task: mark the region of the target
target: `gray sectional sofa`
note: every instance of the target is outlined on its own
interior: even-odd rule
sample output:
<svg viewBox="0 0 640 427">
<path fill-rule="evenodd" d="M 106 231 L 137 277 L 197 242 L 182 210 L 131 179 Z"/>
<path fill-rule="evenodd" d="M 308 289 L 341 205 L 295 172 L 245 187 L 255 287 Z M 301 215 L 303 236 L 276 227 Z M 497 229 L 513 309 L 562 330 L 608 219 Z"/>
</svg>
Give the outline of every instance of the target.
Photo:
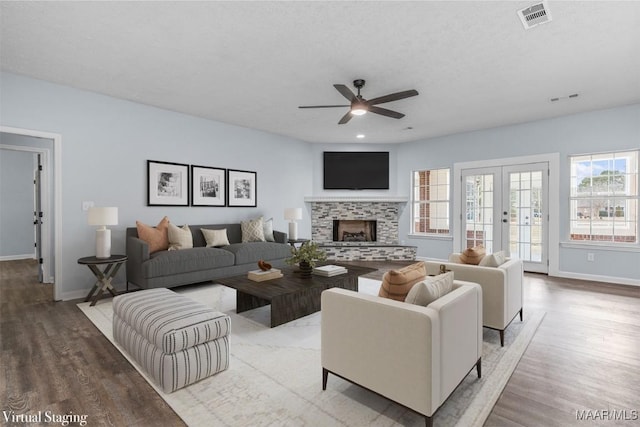
<svg viewBox="0 0 640 427">
<path fill-rule="evenodd" d="M 217 224 L 215 225 L 189 225 L 193 238 L 193 248 L 170 251 L 166 250 L 150 254 L 148 244 L 139 238 L 136 227 L 126 229 L 126 251 L 128 258 L 126 265 L 127 275 L 127 282 L 142 288 L 167 288 L 208 281 L 218 278 L 241 274 L 257 269 L 257 262 L 262 259 L 270 263 L 274 267 L 281 267 L 285 265 L 285 259 L 291 257 L 291 246 L 286 243 L 287 236 L 284 232 L 274 231 L 275 242 L 258 242 L 242 243 L 241 224 Z M 230 245 L 214 248 L 207 248 L 201 229 L 226 229 Z"/>
</svg>

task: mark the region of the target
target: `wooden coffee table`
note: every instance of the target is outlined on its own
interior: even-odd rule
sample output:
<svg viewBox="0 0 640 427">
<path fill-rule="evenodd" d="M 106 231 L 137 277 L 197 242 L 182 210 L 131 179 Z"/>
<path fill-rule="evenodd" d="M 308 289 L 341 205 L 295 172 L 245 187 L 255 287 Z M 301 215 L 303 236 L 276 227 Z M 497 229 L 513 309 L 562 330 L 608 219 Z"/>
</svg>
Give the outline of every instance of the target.
<svg viewBox="0 0 640 427">
<path fill-rule="evenodd" d="M 282 268 L 283 277 L 267 281 L 257 282 L 247 279 L 247 274 L 214 280 L 216 282 L 237 290 L 236 311 L 238 313 L 271 304 L 271 328 L 313 313 L 320 310 L 320 296 L 323 290 L 335 287 L 358 291 L 358 277 L 377 270 L 373 268 L 348 265 L 348 273 L 332 277 L 325 277 L 314 275 L 310 278 L 302 278 L 295 268 Z"/>
</svg>

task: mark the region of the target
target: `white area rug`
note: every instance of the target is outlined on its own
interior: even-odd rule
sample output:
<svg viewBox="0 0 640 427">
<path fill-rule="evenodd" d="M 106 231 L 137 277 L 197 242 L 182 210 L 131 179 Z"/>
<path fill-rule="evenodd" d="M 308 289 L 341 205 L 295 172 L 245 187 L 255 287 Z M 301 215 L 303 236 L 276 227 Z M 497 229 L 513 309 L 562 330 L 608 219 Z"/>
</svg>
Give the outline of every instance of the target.
<svg viewBox="0 0 640 427">
<path fill-rule="evenodd" d="M 320 312 L 274 328 L 269 328 L 270 306 L 263 307 L 239 314 L 235 313 L 235 290 L 215 284 L 178 288 L 174 290 L 230 315 L 232 327 L 230 369 L 170 394 L 164 394 L 128 355 L 112 340 L 112 300 L 101 300 L 94 308 L 83 302 L 77 305 L 108 339 L 120 350 L 161 396 L 189 426 L 255 426 L 259 425 L 314 426 L 424 426 L 424 417 L 388 400 L 330 374 L 326 391 L 322 391 L 320 355 Z M 482 378 L 478 379 L 474 369 L 435 414 L 434 421 L 435 426 L 482 426 L 544 317 L 544 312 L 528 313 L 525 306 L 525 321 L 514 320 L 505 333 L 505 348 L 500 348 L 498 331 L 485 329 L 482 362 Z M 361 277 L 359 283 L 360 292 L 376 294 L 381 282 Z"/>
</svg>

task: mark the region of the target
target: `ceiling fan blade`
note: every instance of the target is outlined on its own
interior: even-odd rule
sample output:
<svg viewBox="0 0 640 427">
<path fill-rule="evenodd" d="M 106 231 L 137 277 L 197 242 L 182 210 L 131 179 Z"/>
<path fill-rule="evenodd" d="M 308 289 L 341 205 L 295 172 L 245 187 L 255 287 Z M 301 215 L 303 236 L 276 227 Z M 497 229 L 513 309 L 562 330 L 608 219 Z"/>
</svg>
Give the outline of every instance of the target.
<svg viewBox="0 0 640 427">
<path fill-rule="evenodd" d="M 368 111 L 374 113 L 393 118 L 398 119 L 399 119 L 405 116 L 405 114 L 394 111 L 379 107 L 370 105 L 368 109 Z"/>
<path fill-rule="evenodd" d="M 351 110 L 344 115 L 338 123 L 339 124 L 345 124 L 350 121 L 353 116 L 351 113 Z"/>
<path fill-rule="evenodd" d="M 334 87 L 347 99 L 352 102 L 356 101 L 357 100 L 356 96 L 347 86 L 340 84 L 334 84 Z"/>
<path fill-rule="evenodd" d="M 370 105 L 374 105 L 398 100 L 418 95 L 419 93 L 415 90 L 408 90 L 391 94 L 371 99 L 366 102 Z"/>
<path fill-rule="evenodd" d="M 350 107 L 350 105 L 316 105 L 314 106 L 299 106 L 298 108 L 304 109 L 305 108 L 329 108 L 346 107 Z"/>
</svg>

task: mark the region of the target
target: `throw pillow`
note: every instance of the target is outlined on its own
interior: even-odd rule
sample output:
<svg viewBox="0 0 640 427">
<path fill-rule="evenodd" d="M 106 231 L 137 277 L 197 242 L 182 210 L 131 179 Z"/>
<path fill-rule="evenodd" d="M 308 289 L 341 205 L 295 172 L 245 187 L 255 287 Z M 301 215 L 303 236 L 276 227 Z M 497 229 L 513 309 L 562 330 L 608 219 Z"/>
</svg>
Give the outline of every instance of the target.
<svg viewBox="0 0 640 427">
<path fill-rule="evenodd" d="M 168 229 L 169 219 L 165 216 L 158 224 L 156 227 L 149 226 L 139 221 L 136 221 L 136 226 L 139 238 L 146 242 L 149 246 L 149 253 L 151 254 L 163 250 L 167 250 L 169 246 L 168 235 Z"/>
<path fill-rule="evenodd" d="M 230 244 L 227 236 L 227 229 L 217 229 L 213 230 L 207 229 L 200 229 L 205 239 L 206 245 L 208 247 L 214 247 L 225 246 Z"/>
<path fill-rule="evenodd" d="M 169 250 L 178 250 L 182 249 L 193 248 L 193 239 L 191 231 L 186 223 L 183 227 L 179 227 L 169 222 L 168 227 L 168 232 Z"/>
<path fill-rule="evenodd" d="M 426 306 L 434 301 L 450 292 L 453 288 L 453 272 L 448 272 L 446 273 L 432 277 L 428 277 L 424 280 L 414 285 L 406 296 L 405 302 L 417 305 Z"/>
<path fill-rule="evenodd" d="M 498 267 L 506 262 L 506 257 L 504 251 L 500 251 L 490 254 L 489 254 L 482 258 L 482 259 L 478 265 L 481 266 L 494 267 Z"/>
<path fill-rule="evenodd" d="M 264 237 L 266 241 L 271 242 L 275 242 L 275 240 L 273 232 L 273 218 L 269 218 L 269 219 L 264 221 L 263 226 Z"/>
<path fill-rule="evenodd" d="M 478 265 L 482 258 L 485 256 L 486 252 L 485 248 L 481 245 L 472 248 L 468 248 L 460 254 L 460 261 L 465 264 Z"/>
<path fill-rule="evenodd" d="M 426 267 L 423 261 L 409 265 L 398 270 L 390 270 L 384 274 L 381 286 L 379 292 L 379 296 L 396 300 L 403 301 L 414 284 L 422 280 L 426 277 Z"/>
<path fill-rule="evenodd" d="M 243 243 L 250 242 L 261 242 L 265 241 L 264 233 L 263 220 L 263 216 L 255 219 L 241 222 L 242 241 Z"/>
</svg>

